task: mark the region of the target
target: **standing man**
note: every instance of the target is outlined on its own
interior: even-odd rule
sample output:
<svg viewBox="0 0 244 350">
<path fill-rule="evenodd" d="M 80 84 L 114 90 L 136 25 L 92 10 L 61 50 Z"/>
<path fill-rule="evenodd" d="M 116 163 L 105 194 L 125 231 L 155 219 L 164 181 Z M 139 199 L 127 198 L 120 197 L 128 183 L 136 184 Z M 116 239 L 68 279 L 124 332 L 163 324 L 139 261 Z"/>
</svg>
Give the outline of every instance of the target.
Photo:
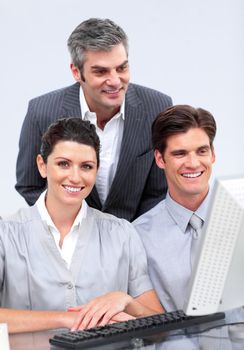
<svg viewBox="0 0 244 350">
<path fill-rule="evenodd" d="M 149 211 L 137 219 L 134 224 L 143 241 L 148 256 L 149 274 L 162 304 L 167 311 L 182 309 L 184 304 L 192 271 L 192 266 L 194 262 L 194 249 L 196 237 L 193 220 L 198 221 L 202 225 L 206 218 L 209 199 L 209 180 L 215 158 L 213 142 L 216 134 L 216 124 L 212 115 L 206 110 L 185 105 L 179 105 L 170 108 L 158 115 L 152 126 L 152 136 L 155 158 L 158 168 L 164 170 L 168 185 L 168 191 L 166 198 Z"/>
<path fill-rule="evenodd" d="M 87 199 L 88 205 L 131 221 L 154 206 L 165 197 L 167 187 L 165 178 L 155 164 L 151 142 L 151 125 L 157 114 L 172 104 L 171 98 L 157 91 L 128 82 L 130 78 L 128 58 L 128 40 L 125 31 L 109 19 L 92 18 L 81 23 L 71 34 L 68 40 L 68 46 L 71 56 L 71 69 L 73 76 L 77 83 L 71 86 L 45 94 L 30 101 L 21 132 L 19 144 L 19 152 L 17 162 L 17 180 L 16 189 L 25 199 L 29 205 L 33 205 L 41 193 L 45 189 L 46 183 L 40 176 L 36 167 L 33 168 L 34 160 L 39 152 L 42 135 L 50 124 L 61 117 L 76 117 L 91 121 L 95 126 L 101 142 L 101 162 L 95 187 Z"/>
</svg>

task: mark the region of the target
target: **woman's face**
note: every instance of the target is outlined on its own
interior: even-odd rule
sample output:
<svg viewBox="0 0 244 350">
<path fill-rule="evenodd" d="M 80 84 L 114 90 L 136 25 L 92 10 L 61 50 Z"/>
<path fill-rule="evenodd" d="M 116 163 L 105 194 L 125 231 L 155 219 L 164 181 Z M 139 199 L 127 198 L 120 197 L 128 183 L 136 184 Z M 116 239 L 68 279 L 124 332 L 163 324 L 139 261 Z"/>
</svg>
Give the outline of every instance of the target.
<svg viewBox="0 0 244 350">
<path fill-rule="evenodd" d="M 72 141 L 60 141 L 55 146 L 51 154 L 48 156 L 46 165 L 43 161 L 42 157 L 39 154 L 37 158 L 37 163 L 40 173 L 43 178 L 47 178 L 48 191 L 47 192 L 47 201 L 49 205 L 56 205 L 58 204 L 80 206 L 82 200 L 88 196 L 95 184 L 97 171 L 97 160 L 96 153 L 93 147 Z"/>
</svg>

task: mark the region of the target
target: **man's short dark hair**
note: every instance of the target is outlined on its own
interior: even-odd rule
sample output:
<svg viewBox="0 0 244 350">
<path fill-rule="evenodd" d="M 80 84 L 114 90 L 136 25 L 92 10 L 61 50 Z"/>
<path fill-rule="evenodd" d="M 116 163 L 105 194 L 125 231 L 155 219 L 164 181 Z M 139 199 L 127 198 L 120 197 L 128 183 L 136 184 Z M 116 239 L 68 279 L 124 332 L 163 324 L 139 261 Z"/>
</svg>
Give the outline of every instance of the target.
<svg viewBox="0 0 244 350">
<path fill-rule="evenodd" d="M 199 128 L 205 131 L 209 138 L 211 148 L 213 146 L 213 142 L 216 134 L 216 123 L 214 118 L 212 114 L 206 110 L 199 108 L 195 108 L 188 105 L 176 105 L 166 109 L 157 116 L 152 125 L 152 138 L 153 148 L 159 150 L 162 155 L 164 153 L 167 145 L 167 140 L 170 136 L 175 135 L 181 133 L 186 133 L 189 129 L 194 128 Z"/>
</svg>

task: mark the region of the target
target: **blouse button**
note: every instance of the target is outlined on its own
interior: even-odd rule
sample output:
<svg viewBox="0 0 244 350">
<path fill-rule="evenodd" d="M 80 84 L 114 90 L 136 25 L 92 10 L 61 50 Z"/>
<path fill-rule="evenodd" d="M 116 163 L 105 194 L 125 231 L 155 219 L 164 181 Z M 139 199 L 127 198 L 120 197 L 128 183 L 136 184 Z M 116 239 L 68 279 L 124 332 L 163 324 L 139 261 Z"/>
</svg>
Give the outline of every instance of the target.
<svg viewBox="0 0 244 350">
<path fill-rule="evenodd" d="M 67 288 L 69 289 L 73 289 L 73 284 L 72 283 L 68 283 Z"/>
</svg>

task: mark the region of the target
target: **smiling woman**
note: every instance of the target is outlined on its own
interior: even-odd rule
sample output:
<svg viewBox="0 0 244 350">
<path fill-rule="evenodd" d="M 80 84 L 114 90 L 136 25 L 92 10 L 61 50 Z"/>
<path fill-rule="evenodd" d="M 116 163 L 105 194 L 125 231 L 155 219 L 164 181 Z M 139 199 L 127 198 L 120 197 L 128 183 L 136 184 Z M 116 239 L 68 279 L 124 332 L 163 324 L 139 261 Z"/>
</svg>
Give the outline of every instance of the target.
<svg viewBox="0 0 244 350">
<path fill-rule="evenodd" d="M 43 136 L 41 150 L 37 158 L 38 169 L 42 177 L 47 179 L 47 189 L 42 193 L 34 206 L 22 209 L 11 217 L 0 222 L 0 322 L 7 322 L 10 332 L 23 332 L 65 327 L 75 330 L 160 312 L 162 308 L 149 280 L 145 253 L 142 244 L 133 227 L 129 222 L 101 212 L 88 206 L 85 199 L 93 189 L 99 164 L 99 139 L 95 131 L 95 126 L 79 118 L 65 118 L 51 124 Z"/>
<path fill-rule="evenodd" d="M 61 233 L 62 229 L 62 224 L 65 218 L 72 223 L 79 212 L 82 200 L 88 196 L 92 189 L 96 181 L 97 163 L 96 153 L 93 147 L 72 141 L 59 141 L 55 146 L 46 163 L 44 161 L 43 157 L 39 154 L 37 158 L 37 163 L 40 174 L 43 178 L 47 178 L 48 188 L 48 194 L 46 197 L 46 206 L 51 217 L 54 223 Z"/>
</svg>

